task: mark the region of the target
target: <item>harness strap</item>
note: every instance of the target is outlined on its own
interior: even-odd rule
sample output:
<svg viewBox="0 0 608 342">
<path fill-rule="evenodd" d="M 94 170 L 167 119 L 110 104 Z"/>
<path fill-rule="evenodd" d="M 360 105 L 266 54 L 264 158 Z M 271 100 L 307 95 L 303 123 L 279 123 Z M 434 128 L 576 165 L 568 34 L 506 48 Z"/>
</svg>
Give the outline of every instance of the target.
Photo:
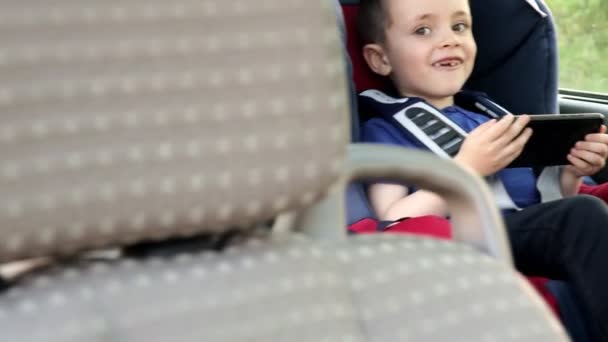
<svg viewBox="0 0 608 342">
<path fill-rule="evenodd" d="M 407 98 L 395 99 L 377 90 L 368 90 L 360 94 L 366 108 L 371 108 L 374 112 L 378 113 L 398 127 L 405 128 L 406 133 L 436 154 L 444 158 L 450 158 L 455 156 L 467 135 L 465 131 L 435 108 L 422 100 L 417 98 Z M 387 112 L 386 105 L 390 107 Z"/>
<path fill-rule="evenodd" d="M 526 0 L 526 1 L 536 12 L 540 14 L 543 18 L 548 16 L 548 14 L 543 11 L 540 7 L 538 3 L 534 0 Z M 544 0 L 539 0 L 542 1 Z"/>
</svg>

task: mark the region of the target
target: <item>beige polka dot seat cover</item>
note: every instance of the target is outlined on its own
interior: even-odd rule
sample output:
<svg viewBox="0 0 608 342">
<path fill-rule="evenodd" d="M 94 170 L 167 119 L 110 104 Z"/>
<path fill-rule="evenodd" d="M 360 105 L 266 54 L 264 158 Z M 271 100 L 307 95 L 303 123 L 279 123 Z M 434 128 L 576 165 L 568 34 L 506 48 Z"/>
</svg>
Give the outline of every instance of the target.
<svg viewBox="0 0 608 342">
<path fill-rule="evenodd" d="M 300 212 L 343 188 L 348 137 L 348 113 L 342 55 L 331 1 L 273 0 L 82 0 L 22 1 L 0 0 L 0 262 L 47 256 L 72 256 L 88 251 L 177 236 L 221 232 L 234 227 L 249 227 L 287 212 Z M 221 253 L 184 254 L 170 258 L 67 266 L 45 275 L 36 275 L 0 296 L 0 341 L 421 341 L 555 341 L 567 339 L 560 326 L 509 265 L 463 245 L 413 237 L 379 236 L 345 238 L 339 209 L 324 213 L 327 224 L 316 225 L 316 230 L 332 234 L 285 233 L 237 245 Z"/>
</svg>

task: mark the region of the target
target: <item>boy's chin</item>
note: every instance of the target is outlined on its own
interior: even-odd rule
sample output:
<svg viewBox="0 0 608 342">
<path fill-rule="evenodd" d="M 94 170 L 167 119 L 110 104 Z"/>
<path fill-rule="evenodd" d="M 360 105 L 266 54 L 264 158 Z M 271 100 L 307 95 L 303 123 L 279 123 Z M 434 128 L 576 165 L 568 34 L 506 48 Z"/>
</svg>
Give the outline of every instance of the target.
<svg viewBox="0 0 608 342">
<path fill-rule="evenodd" d="M 457 86 L 459 87 L 444 87 L 438 91 L 435 91 L 433 94 L 435 98 L 447 98 L 452 97 L 462 90 L 462 86 Z"/>
<path fill-rule="evenodd" d="M 443 79 L 437 80 L 434 84 L 439 86 L 434 88 L 436 93 L 446 96 L 452 96 L 461 91 L 465 83 L 466 79 L 458 77 L 460 78 L 455 78 Z"/>
</svg>

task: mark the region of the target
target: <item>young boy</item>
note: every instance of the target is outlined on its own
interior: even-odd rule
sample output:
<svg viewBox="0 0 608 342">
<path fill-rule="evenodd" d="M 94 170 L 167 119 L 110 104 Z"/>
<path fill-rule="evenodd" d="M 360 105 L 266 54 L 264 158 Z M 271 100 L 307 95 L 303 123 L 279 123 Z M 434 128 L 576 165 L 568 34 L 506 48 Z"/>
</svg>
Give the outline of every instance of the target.
<svg viewBox="0 0 608 342">
<path fill-rule="evenodd" d="M 608 265 L 608 209 L 601 200 L 588 196 L 576 196 L 583 176 L 594 174 L 603 167 L 608 156 L 608 136 L 604 125 L 599 133 L 588 135 L 585 140 L 577 143 L 568 156 L 570 164 L 562 169 L 560 180 L 560 187 L 564 199 L 541 204 L 536 187 L 536 177 L 530 168 L 505 169 L 520 153 L 533 132 L 526 126 L 530 117 L 508 115 L 497 121 L 480 114 L 467 111 L 454 105 L 454 95 L 459 92 L 472 71 L 476 53 L 476 46 L 471 30 L 471 16 L 467 0 L 361 0 L 359 9 L 358 28 L 364 44 L 363 50 L 364 58 L 373 72 L 390 78 L 399 96 L 421 98 L 433 105 L 469 133 L 453 161 L 473 170 L 481 176 L 496 175 L 502 180 L 508 193 L 519 208 L 524 210 L 505 212 L 504 216 L 517 269 L 526 274 L 569 280 L 587 309 L 599 323 L 608 338 L 608 274 L 604 271 Z M 424 190 L 412 192 L 405 186 L 390 184 L 375 184 L 368 189 L 372 204 L 381 219 L 389 220 L 426 215 L 449 215 L 445 203 L 439 196 Z M 417 144 L 388 122 L 380 118 L 373 118 L 363 128 L 363 137 L 365 141 L 419 148 Z"/>
</svg>

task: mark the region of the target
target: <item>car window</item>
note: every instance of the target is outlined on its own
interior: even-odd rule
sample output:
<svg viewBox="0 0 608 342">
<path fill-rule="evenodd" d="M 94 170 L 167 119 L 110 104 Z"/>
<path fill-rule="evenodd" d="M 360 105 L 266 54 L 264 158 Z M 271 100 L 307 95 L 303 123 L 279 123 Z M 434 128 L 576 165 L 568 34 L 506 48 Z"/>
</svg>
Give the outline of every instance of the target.
<svg viewBox="0 0 608 342">
<path fill-rule="evenodd" d="M 608 93 L 608 1 L 604 0 L 545 0 L 555 18 L 558 34 L 560 62 L 560 88 L 572 89 L 602 93 Z"/>
</svg>

